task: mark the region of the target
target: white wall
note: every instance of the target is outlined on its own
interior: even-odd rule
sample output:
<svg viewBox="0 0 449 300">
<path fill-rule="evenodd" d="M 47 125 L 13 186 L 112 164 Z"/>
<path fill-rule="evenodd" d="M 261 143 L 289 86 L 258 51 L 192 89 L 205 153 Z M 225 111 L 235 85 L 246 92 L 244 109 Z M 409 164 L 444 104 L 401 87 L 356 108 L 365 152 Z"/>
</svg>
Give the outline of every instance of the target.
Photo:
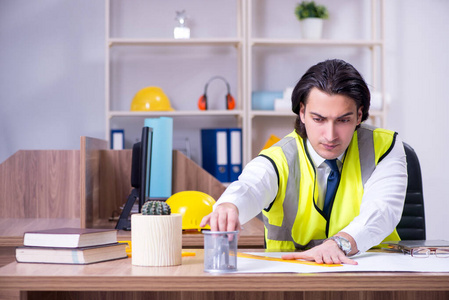
<svg viewBox="0 0 449 300">
<path fill-rule="evenodd" d="M 19 149 L 79 149 L 79 136 L 105 138 L 104 99 L 104 1 L 96 0 L 0 0 L 0 163 Z M 392 98 L 391 109 L 388 119 L 388 128 L 398 131 L 404 140 L 414 147 L 420 158 L 423 176 L 426 209 L 427 237 L 431 239 L 440 238 L 449 239 L 448 207 L 445 189 L 449 182 L 445 177 L 449 163 L 441 161 L 449 145 L 449 127 L 446 123 L 449 97 L 445 91 L 449 78 L 449 59 L 447 53 L 449 46 L 449 20 L 446 16 L 449 9 L 449 0 L 428 0 L 424 11 L 422 0 L 386 1 L 386 19 L 387 89 Z"/>
<path fill-rule="evenodd" d="M 30 1 L 26 0 L 0 0 L 0 163 L 19 149 L 79 149 L 80 136 L 86 135 L 104 139 L 104 1 L 76 0 L 69 1 L 49 0 Z"/>
<path fill-rule="evenodd" d="M 426 215 L 427 239 L 444 238 L 449 240 L 449 207 L 446 189 L 449 183 L 447 175 L 449 168 L 449 161 L 445 160 L 449 143 L 449 128 L 447 121 L 449 110 L 449 95 L 446 90 L 449 82 L 449 20 L 447 16 L 449 9 L 449 1 L 443 0 L 431 0 L 424 3 L 417 0 L 409 1 L 387 1 L 387 89 L 392 95 L 391 111 L 388 120 L 389 127 L 399 132 L 404 140 L 413 147 L 419 156 L 422 170 Z"/>
</svg>

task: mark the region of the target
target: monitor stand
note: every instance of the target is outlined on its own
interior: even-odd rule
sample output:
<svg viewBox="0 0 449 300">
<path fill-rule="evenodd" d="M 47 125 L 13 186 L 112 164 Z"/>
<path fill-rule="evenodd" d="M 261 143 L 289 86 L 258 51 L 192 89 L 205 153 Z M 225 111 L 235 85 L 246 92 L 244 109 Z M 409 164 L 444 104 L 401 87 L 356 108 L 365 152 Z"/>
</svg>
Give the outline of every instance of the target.
<svg viewBox="0 0 449 300">
<path fill-rule="evenodd" d="M 133 189 L 128 197 L 128 198 L 117 222 L 115 229 L 120 230 L 127 230 L 127 231 L 131 230 L 131 224 L 130 219 L 129 219 L 132 208 L 137 200 L 139 199 L 139 190 L 137 189 Z"/>
</svg>

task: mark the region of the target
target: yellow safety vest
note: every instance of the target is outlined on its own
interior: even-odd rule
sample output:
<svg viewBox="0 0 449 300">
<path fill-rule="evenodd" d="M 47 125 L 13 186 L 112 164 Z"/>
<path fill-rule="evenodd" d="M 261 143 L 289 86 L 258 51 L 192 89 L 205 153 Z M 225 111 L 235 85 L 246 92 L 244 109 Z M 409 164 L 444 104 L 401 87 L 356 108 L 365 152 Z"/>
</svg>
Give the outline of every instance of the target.
<svg viewBox="0 0 449 300">
<path fill-rule="evenodd" d="M 320 241 L 336 234 L 348 225 L 360 212 L 360 207 L 364 191 L 364 185 L 373 172 L 376 166 L 389 152 L 394 145 L 396 133 L 388 130 L 362 125 L 355 132 L 343 159 L 340 182 L 332 204 L 329 219 L 326 219 L 321 209 L 317 206 L 318 192 L 316 180 L 316 170 L 306 150 L 306 140 L 302 138 L 294 131 L 270 148 L 261 151 L 260 155 L 270 159 L 278 175 L 278 192 L 275 199 L 269 207 L 263 211 L 263 216 L 265 228 L 265 241 L 267 249 L 284 249 L 291 250 L 311 247 Z M 385 240 L 396 241 L 401 240 L 395 229 Z"/>
</svg>

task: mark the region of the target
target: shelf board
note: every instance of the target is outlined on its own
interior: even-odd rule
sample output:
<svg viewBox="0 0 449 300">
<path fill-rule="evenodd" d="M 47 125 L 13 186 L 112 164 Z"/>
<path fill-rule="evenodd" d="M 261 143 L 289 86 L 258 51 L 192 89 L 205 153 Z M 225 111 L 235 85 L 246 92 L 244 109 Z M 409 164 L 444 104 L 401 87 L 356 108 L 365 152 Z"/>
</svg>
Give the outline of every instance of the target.
<svg viewBox="0 0 449 300">
<path fill-rule="evenodd" d="M 379 46 L 383 44 L 383 40 L 337 40 L 325 39 L 315 40 L 293 39 L 278 39 L 258 38 L 254 38 L 250 40 L 250 45 L 255 46 L 347 46 L 368 47 Z"/>
<path fill-rule="evenodd" d="M 108 114 L 109 118 L 116 117 L 155 117 L 159 116 L 180 117 L 188 117 L 209 116 L 234 116 L 238 117 L 243 115 L 243 112 L 240 110 L 212 110 L 204 111 L 196 110 L 192 111 L 184 110 L 178 111 L 110 111 Z"/>
<path fill-rule="evenodd" d="M 236 38 L 208 38 L 196 39 L 173 39 L 169 38 L 153 39 L 148 39 L 142 38 L 138 39 L 122 38 L 110 38 L 107 40 L 109 47 L 117 45 L 127 45 L 158 46 L 177 46 L 196 45 L 219 46 L 237 46 L 242 43 L 242 39 Z"/>
</svg>

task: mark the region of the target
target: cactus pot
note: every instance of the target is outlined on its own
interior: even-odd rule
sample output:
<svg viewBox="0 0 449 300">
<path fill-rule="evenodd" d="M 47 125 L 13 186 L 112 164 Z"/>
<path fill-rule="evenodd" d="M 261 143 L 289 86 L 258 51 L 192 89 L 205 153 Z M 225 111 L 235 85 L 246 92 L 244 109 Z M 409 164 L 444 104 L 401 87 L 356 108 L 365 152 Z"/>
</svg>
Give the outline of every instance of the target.
<svg viewBox="0 0 449 300">
<path fill-rule="evenodd" d="M 132 214 L 131 219 L 132 259 L 132 265 L 145 266 L 169 266 L 180 265 L 182 261 L 182 214 L 160 215 L 152 215 Z"/>
</svg>

